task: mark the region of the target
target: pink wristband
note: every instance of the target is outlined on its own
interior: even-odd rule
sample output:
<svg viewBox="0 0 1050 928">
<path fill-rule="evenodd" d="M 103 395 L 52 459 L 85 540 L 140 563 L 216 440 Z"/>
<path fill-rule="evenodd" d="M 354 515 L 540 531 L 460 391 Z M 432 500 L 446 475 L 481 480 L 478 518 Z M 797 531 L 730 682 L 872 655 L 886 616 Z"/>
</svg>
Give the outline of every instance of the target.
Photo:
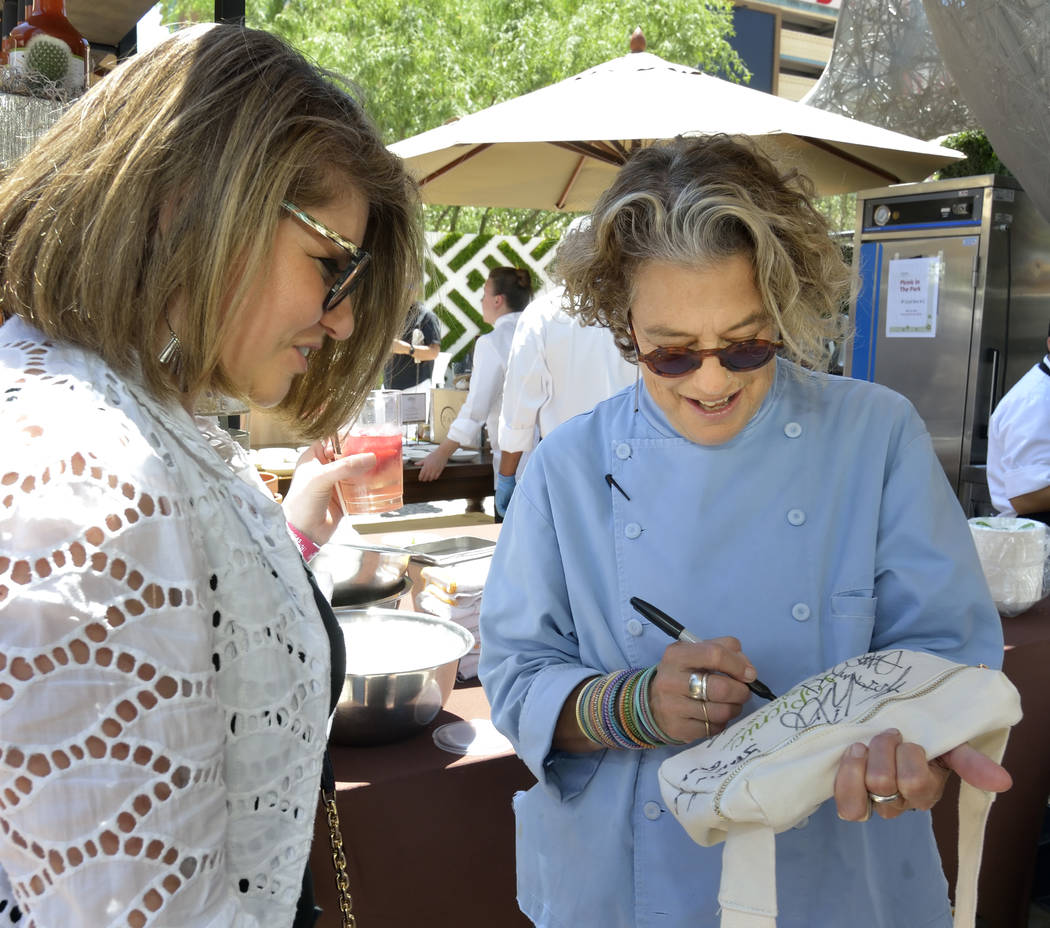
<svg viewBox="0 0 1050 928">
<path fill-rule="evenodd" d="M 286 523 L 289 532 L 296 543 L 304 560 L 308 562 L 319 552 L 320 547 L 304 535 L 294 526 L 290 523 Z"/>
</svg>

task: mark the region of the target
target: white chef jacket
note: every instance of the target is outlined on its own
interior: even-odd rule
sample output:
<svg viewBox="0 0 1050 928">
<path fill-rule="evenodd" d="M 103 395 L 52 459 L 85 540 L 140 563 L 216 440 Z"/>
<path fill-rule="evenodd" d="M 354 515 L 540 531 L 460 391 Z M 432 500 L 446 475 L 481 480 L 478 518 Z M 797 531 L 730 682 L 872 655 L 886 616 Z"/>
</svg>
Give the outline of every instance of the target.
<svg viewBox="0 0 1050 928">
<path fill-rule="evenodd" d="M 456 418 L 448 429 L 447 437 L 462 445 L 475 447 L 479 445 L 481 425 L 486 425 L 492 452 L 494 480 L 499 468 L 500 448 L 498 437 L 498 423 L 508 356 L 515 328 L 522 316 L 521 312 L 505 313 L 496 320 L 490 332 L 479 337 L 475 343 L 473 363 L 468 394 Z M 524 455 L 517 468 L 520 474 L 525 462 Z"/>
<path fill-rule="evenodd" d="M 1036 364 L 1005 395 L 994 410 L 989 427 L 987 462 L 987 479 L 993 504 L 1001 515 L 1017 515 L 1009 502 L 1012 498 L 1050 486 L 1050 376 Z M 1050 355 L 1041 362 L 1050 368 Z"/>
<path fill-rule="evenodd" d="M 900 646 L 936 653 L 963 663 L 1001 666 L 1003 649 L 1001 621 L 990 599 L 965 517 L 933 452 L 928 433 L 909 401 L 880 385 L 805 372 L 778 358 L 775 380 L 760 409 L 742 431 L 721 446 L 696 445 L 678 434 L 642 385 L 638 413 L 632 387 L 557 428 L 536 450 L 514 493 L 486 582 L 482 605 L 480 673 L 496 727 L 508 737 L 539 783 L 515 798 L 519 905 L 540 928 L 717 928 L 722 848 L 694 845 L 662 801 L 656 770 L 678 747 L 571 754 L 552 749 L 553 730 L 566 699 L 579 682 L 598 674 L 656 664 L 671 640 L 632 610 L 630 596 L 650 600 L 702 639 L 734 634 L 762 679 L 777 693 L 838 662 L 865 651 Z M 830 800 L 800 826 L 777 836 L 778 928 L 951 928 L 947 889 L 928 813 L 913 811 L 892 821 L 840 822 Z M 744 712 L 766 705 L 752 698 Z M 609 473 L 626 494 L 605 482 Z"/>
<path fill-rule="evenodd" d="M 0 794 L 22 797 L 0 807 L 0 901 L 17 902 L 38 926 L 126 926 L 136 908 L 149 916 L 149 924 L 203 928 L 287 928 L 292 922 L 312 841 L 329 704 L 330 644 L 297 548 L 289 536 L 283 514 L 236 443 L 205 419 L 194 420 L 176 403 L 162 404 L 136 381 L 120 377 L 93 353 L 47 337 L 18 317 L 0 326 L 0 442 L 3 476 L 0 511 L 0 688 Z M 49 769 L 35 775 L 15 760 L 42 753 Z M 143 897 L 155 891 L 161 908 L 152 913 Z M 114 857 L 97 851 L 114 839 L 120 844 Z"/>
<path fill-rule="evenodd" d="M 598 326 L 582 326 L 562 309 L 564 289 L 559 287 L 531 302 L 523 312 L 511 345 L 499 422 L 499 446 L 506 451 L 530 451 L 535 443 L 537 425 L 540 439 L 547 436 L 555 427 L 573 416 L 590 409 L 596 404 L 634 381 L 637 368 L 622 357 L 609 330 Z"/>
</svg>

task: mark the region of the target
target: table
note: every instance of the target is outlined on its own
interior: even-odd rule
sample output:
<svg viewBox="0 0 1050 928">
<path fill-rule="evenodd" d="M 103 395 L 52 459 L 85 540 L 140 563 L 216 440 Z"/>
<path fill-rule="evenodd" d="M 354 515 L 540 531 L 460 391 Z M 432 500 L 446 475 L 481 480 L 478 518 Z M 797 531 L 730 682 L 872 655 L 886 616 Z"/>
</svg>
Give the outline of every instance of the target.
<svg viewBox="0 0 1050 928">
<path fill-rule="evenodd" d="M 472 459 L 458 461 L 450 461 L 436 480 L 425 482 L 419 480 L 419 463 L 403 461 L 403 500 L 405 504 L 443 500 L 467 499 L 475 504 L 475 508 L 481 509 L 481 501 L 494 494 L 494 480 L 491 453 L 479 452 Z"/>
<path fill-rule="evenodd" d="M 529 788 L 535 781 L 525 766 L 511 753 L 480 757 L 458 756 L 435 747 L 431 733 L 437 726 L 459 719 L 489 718 L 489 706 L 478 681 L 458 684 L 445 708 L 424 732 L 392 745 L 352 748 L 331 745 L 330 752 L 337 779 L 337 801 L 355 915 L 361 925 L 388 928 L 492 928 L 526 928 L 532 923 L 520 912 L 516 902 L 512 797 L 515 791 Z M 326 911 L 321 926 L 338 926 L 339 917 L 326 820 L 321 811 L 316 818 L 311 864 L 317 901 Z"/>
<path fill-rule="evenodd" d="M 482 502 L 485 498 L 494 494 L 494 480 L 491 453 L 479 451 L 473 458 L 459 461 L 450 461 L 436 480 L 425 482 L 419 480 L 419 462 L 403 461 L 403 504 L 445 500 L 465 499 L 474 511 L 480 511 L 483 507 Z M 278 491 L 283 495 L 287 495 L 291 482 L 292 475 L 288 473 L 278 475 Z"/>
<path fill-rule="evenodd" d="M 1003 670 L 1020 691 L 1024 718 L 1012 730 L 1003 761 L 1013 778 L 1013 788 L 998 797 L 992 806 L 986 830 L 982 865 L 978 882 L 978 911 L 986 928 L 1026 928 L 1032 890 L 1037 844 L 1050 793 L 1050 738 L 1047 731 L 1050 703 L 1050 597 L 1018 616 L 1003 618 L 1005 647 Z M 957 863 L 957 810 L 958 780 L 953 776 L 942 799 L 933 810 L 934 829 L 949 884 L 954 886 Z"/>
<path fill-rule="evenodd" d="M 536 780 L 511 751 L 489 756 L 458 756 L 437 748 L 431 739 L 434 728 L 457 719 L 489 719 L 489 706 L 478 680 L 456 685 L 446 706 L 424 732 L 395 744 L 365 747 L 329 746 L 337 781 L 337 801 L 355 911 L 362 927 L 417 928 L 421 925 L 454 928 L 526 928 L 532 923 L 520 913 L 516 901 L 514 821 L 511 802 L 514 792 L 529 788 Z M 326 911 L 321 926 L 338 926 L 338 911 L 326 818 L 318 813 L 311 862 L 317 901 Z M 465 533 L 496 540 L 500 525 L 439 526 L 426 532 L 446 537 Z M 408 571 L 413 580 L 413 597 L 402 600 L 401 608 L 414 609 L 414 596 L 422 590 L 421 564 L 413 560 Z M 383 540 L 396 545 L 399 533 L 387 533 Z"/>
</svg>

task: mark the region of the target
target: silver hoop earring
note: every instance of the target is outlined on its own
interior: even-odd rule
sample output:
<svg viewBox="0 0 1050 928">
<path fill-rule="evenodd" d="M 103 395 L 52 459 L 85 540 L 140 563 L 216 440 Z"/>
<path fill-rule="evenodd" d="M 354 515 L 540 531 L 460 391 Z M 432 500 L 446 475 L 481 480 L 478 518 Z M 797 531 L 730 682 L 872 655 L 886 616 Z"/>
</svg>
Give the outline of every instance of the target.
<svg viewBox="0 0 1050 928">
<path fill-rule="evenodd" d="M 186 392 L 187 386 L 185 375 L 185 360 L 182 343 L 172 328 L 165 313 L 165 322 L 169 331 L 169 340 L 159 354 L 157 359 L 160 364 L 168 368 L 180 392 Z"/>
</svg>

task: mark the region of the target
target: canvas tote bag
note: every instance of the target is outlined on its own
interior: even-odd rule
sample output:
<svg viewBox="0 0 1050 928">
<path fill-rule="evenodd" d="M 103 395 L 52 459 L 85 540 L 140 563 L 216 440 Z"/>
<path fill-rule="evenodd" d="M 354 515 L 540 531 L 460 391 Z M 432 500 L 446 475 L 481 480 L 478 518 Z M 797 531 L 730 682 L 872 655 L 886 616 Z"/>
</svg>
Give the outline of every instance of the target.
<svg viewBox="0 0 1050 928">
<path fill-rule="evenodd" d="M 664 761 L 659 768 L 660 789 L 666 805 L 694 841 L 706 847 L 725 841 L 719 898 L 723 928 L 772 928 L 776 925 L 775 834 L 795 826 L 832 796 L 839 760 L 852 742 L 865 742 L 888 728 L 898 728 L 906 741 L 921 744 L 931 759 L 965 742 L 996 762 L 1001 761 L 1010 727 L 1021 719 L 1020 699 L 1015 687 L 1001 671 L 963 665 L 924 652 L 896 649 L 858 655 L 808 679 L 756 712 L 740 719 L 719 734 Z M 973 928 L 976 916 L 976 888 L 984 829 L 993 794 L 960 783 L 959 861 L 954 928 Z"/>
</svg>

